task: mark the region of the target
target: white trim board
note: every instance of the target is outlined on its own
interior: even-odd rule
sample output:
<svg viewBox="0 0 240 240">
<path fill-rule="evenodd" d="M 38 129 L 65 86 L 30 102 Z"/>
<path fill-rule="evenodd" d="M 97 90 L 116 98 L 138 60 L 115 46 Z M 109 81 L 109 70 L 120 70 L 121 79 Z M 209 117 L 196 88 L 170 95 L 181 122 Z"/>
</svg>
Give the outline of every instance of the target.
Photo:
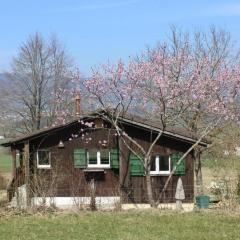
<svg viewBox="0 0 240 240">
<path fill-rule="evenodd" d="M 44 197 L 46 198 L 40 197 L 34 197 L 30 200 L 32 200 L 32 205 L 38 206 L 44 204 L 44 202 L 46 206 L 51 206 L 49 205 L 53 204 L 57 207 L 61 208 L 62 207 L 73 207 L 79 205 L 89 205 L 90 203 L 90 197 Z M 95 197 L 96 205 L 102 206 L 111 206 L 120 202 L 120 197 L 116 196 L 109 196 L 105 197 Z"/>
</svg>

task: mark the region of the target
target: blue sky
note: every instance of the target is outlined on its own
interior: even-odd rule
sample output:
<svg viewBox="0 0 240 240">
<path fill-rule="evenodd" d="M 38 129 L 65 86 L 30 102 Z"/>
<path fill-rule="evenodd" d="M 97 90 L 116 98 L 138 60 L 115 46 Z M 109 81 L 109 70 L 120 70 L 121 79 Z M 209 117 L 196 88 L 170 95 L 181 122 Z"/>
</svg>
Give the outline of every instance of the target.
<svg viewBox="0 0 240 240">
<path fill-rule="evenodd" d="M 231 32 L 233 39 L 240 42 L 240 1 L 205 0 L 113 0 L 0 0 L 0 27 L 1 31 L 0 42 L 0 72 L 9 70 L 12 57 L 17 53 L 19 45 L 25 41 L 29 35 L 37 31 L 41 32 L 45 38 L 54 33 L 58 36 L 73 57 L 80 70 L 85 76 L 89 75 L 91 66 L 97 65 L 108 60 L 115 61 L 119 58 L 128 59 L 129 55 L 134 55 L 142 51 L 147 46 L 153 46 L 159 41 L 166 38 L 170 25 L 174 24 L 180 27 L 184 30 L 192 31 L 200 29 L 206 29 L 213 24 Z"/>
</svg>

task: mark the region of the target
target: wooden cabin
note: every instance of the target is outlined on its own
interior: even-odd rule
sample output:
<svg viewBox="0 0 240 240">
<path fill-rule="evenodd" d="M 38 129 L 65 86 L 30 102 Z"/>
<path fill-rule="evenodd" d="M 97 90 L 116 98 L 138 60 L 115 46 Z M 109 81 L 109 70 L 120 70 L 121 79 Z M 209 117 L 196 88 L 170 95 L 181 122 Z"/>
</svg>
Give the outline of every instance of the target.
<svg viewBox="0 0 240 240">
<path fill-rule="evenodd" d="M 8 187 L 9 200 L 16 202 L 19 195 L 23 195 L 21 204 L 30 205 L 53 202 L 58 206 L 69 206 L 75 203 L 89 203 L 93 193 L 97 204 L 114 204 L 118 202 L 125 204 L 133 204 L 148 203 L 145 173 L 142 161 L 134 155 L 117 135 L 115 130 L 107 120 L 96 113 L 90 115 L 82 116 L 72 122 L 58 126 L 44 129 L 19 137 L 2 145 L 11 148 L 12 158 L 12 180 Z M 173 129 L 166 129 L 159 140 L 154 146 L 152 153 L 151 178 L 154 198 L 158 198 L 165 182 L 180 156 L 188 150 L 196 141 L 197 137 L 184 131 Z M 185 203 L 194 203 L 194 165 L 191 151 L 177 168 L 161 201 L 167 203 L 174 203 L 177 180 L 181 177 L 185 194 Z M 130 136 L 146 150 L 161 129 L 158 123 L 134 116 L 119 118 L 121 128 Z M 208 143 L 204 140 L 198 144 L 206 148 Z"/>
</svg>

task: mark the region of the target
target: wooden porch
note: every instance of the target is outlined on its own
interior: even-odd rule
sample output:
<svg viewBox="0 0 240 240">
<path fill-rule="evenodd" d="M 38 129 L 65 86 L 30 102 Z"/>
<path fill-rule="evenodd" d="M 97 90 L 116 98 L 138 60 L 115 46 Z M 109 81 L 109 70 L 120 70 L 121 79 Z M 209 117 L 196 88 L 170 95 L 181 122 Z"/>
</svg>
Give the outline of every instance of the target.
<svg viewBox="0 0 240 240">
<path fill-rule="evenodd" d="M 29 190 L 29 143 L 25 142 L 22 148 L 18 149 L 13 146 L 11 147 L 12 165 L 12 175 L 11 179 L 8 184 L 7 189 L 8 201 L 9 199 L 10 202 L 17 192 L 18 187 L 22 186 L 22 185 L 26 184 L 27 200 L 28 207 L 30 205 Z"/>
</svg>

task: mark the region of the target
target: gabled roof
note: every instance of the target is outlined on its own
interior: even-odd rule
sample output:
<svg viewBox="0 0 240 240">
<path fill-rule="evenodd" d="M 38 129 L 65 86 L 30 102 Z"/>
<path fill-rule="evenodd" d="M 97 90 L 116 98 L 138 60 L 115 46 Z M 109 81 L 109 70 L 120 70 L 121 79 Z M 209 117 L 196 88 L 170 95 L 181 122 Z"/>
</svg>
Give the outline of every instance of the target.
<svg viewBox="0 0 240 240">
<path fill-rule="evenodd" d="M 177 139 L 191 143 L 195 143 L 200 137 L 197 135 L 184 129 L 182 129 L 175 127 L 166 127 L 164 131 L 163 132 L 163 136 L 168 136 L 168 137 Z M 163 128 L 158 126 L 161 124 L 147 119 L 144 119 L 136 116 L 132 118 L 126 117 L 122 118 L 120 121 L 140 127 L 152 130 L 153 131 L 158 132 L 162 131 Z M 199 145 L 204 146 L 206 147 L 207 145 L 211 143 L 212 142 L 208 139 L 204 138 L 200 141 Z"/>
<path fill-rule="evenodd" d="M 174 127 L 167 127 L 164 131 L 160 123 L 156 121 L 148 120 L 150 119 L 145 119 L 136 115 L 125 114 L 124 116 L 119 116 L 118 121 L 123 124 L 130 125 L 140 128 L 157 132 L 163 131 L 163 136 L 165 136 L 176 139 L 182 141 L 191 143 L 195 143 L 199 138 L 197 135 L 185 130 Z M 1 144 L 6 147 L 19 144 L 24 142 L 30 140 L 43 136 L 48 133 L 56 132 L 74 125 L 78 123 L 82 120 L 92 120 L 97 118 L 101 118 L 106 120 L 106 114 L 110 112 L 108 112 L 101 110 L 96 111 L 86 114 L 82 115 L 82 116 L 71 121 L 65 124 L 60 125 L 52 127 L 44 128 L 18 137 Z M 199 144 L 206 147 L 211 142 L 206 139 L 202 139 Z"/>
</svg>

